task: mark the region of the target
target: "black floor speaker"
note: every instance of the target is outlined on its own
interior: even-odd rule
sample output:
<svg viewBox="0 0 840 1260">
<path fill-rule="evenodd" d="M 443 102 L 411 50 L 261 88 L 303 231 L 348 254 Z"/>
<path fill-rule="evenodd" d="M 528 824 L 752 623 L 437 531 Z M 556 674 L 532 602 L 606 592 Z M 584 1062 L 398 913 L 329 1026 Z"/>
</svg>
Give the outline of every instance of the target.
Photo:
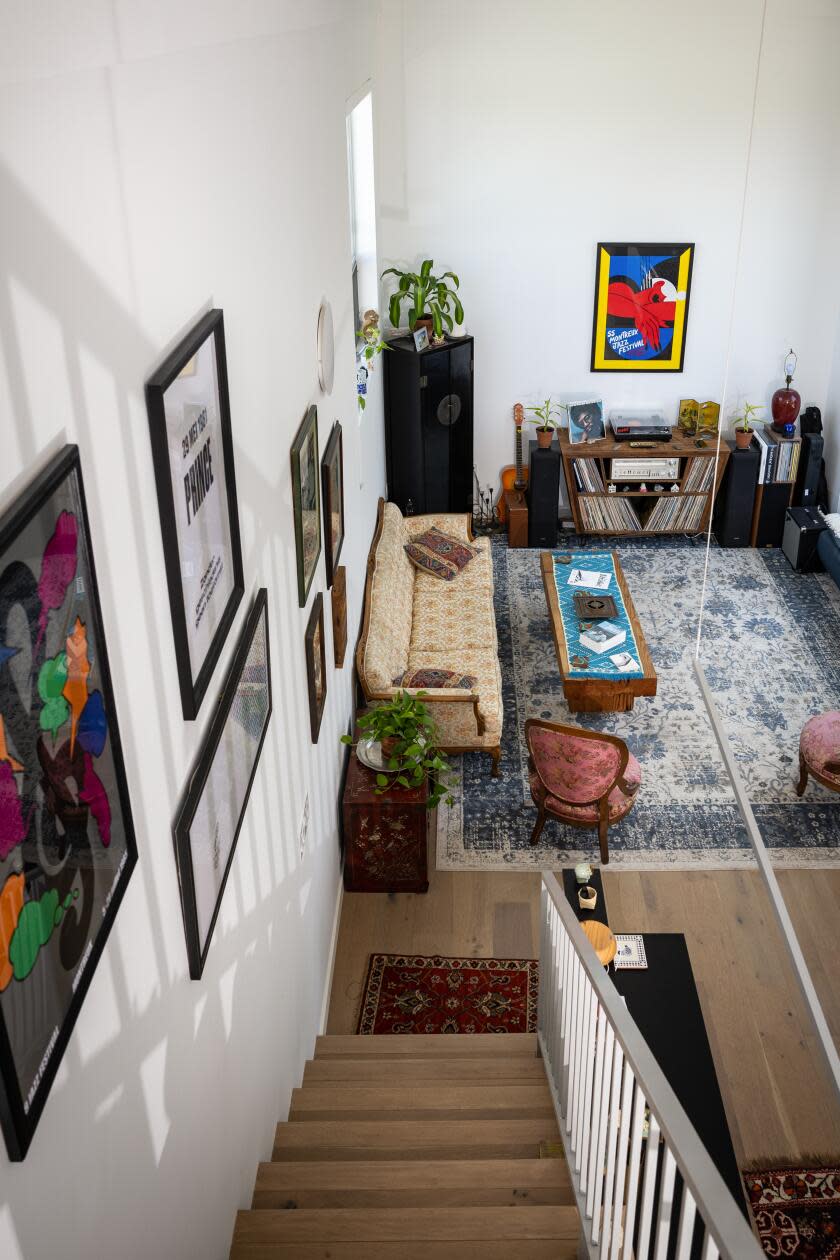
<svg viewBox="0 0 840 1260">
<path fill-rule="evenodd" d="M 756 504 L 753 544 L 756 548 L 769 547 L 781 547 L 787 510 L 791 501 L 791 483 L 782 483 L 763 484 L 760 504 Z"/>
<path fill-rule="evenodd" d="M 734 450 L 728 460 L 724 477 L 715 504 L 713 519 L 713 531 L 720 546 L 729 548 L 749 546 L 760 459 L 759 451 L 754 445 L 744 450 Z"/>
<path fill-rule="evenodd" d="M 530 445 L 528 504 L 529 509 L 528 540 L 529 547 L 552 548 L 557 545 L 561 459 L 559 449 L 554 446 L 547 449 L 540 448 L 535 440 Z"/>
<path fill-rule="evenodd" d="M 802 433 L 800 459 L 793 499 L 794 505 L 801 507 L 813 507 L 816 503 L 824 445 L 824 439 L 820 433 Z"/>
</svg>

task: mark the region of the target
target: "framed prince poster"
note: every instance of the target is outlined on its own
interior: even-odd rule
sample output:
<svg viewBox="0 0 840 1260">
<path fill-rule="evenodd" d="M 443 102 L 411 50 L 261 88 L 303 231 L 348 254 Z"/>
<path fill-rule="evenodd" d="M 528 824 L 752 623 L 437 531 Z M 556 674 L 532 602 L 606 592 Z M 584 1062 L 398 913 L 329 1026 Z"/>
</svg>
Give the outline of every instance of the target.
<svg viewBox="0 0 840 1260">
<path fill-rule="evenodd" d="M 78 448 L 67 445 L 0 521 L 0 1120 L 11 1160 L 24 1159 L 137 858 L 134 832 L 92 554 Z"/>
<path fill-rule="evenodd" d="M 598 243 L 597 252 L 591 371 L 651 371 L 682 372 L 683 366 L 694 249 L 694 244 L 672 244 Z"/>
</svg>

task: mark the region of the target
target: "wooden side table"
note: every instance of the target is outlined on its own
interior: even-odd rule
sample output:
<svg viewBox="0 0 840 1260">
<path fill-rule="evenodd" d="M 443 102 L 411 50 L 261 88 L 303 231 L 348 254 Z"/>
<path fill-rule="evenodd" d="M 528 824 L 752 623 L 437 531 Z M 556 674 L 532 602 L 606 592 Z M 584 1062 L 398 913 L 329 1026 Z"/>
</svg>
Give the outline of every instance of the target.
<svg viewBox="0 0 840 1260">
<path fill-rule="evenodd" d="M 354 750 L 351 754 L 342 804 L 345 843 L 344 866 L 344 887 L 350 892 L 406 892 L 427 893 L 429 884 L 427 858 L 429 837 L 434 834 L 435 810 L 427 810 L 428 789 L 426 781 L 418 788 L 393 787 L 380 794 L 376 794 L 376 774 L 360 764 Z"/>
</svg>

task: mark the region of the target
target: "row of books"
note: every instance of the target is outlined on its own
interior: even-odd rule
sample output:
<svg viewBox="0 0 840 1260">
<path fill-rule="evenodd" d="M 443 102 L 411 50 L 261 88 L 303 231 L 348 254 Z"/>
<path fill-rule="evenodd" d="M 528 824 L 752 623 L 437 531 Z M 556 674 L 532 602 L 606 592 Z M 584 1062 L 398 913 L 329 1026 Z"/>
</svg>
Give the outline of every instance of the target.
<svg viewBox="0 0 840 1260">
<path fill-rule="evenodd" d="M 712 488 L 715 471 L 715 460 L 711 458 L 695 458 L 689 461 L 688 468 L 682 488 L 683 493 L 707 491 Z"/>
<path fill-rule="evenodd" d="M 706 495 L 694 494 L 660 498 L 647 519 L 645 528 L 649 531 L 660 532 L 680 532 L 691 533 L 699 529 L 708 500 Z"/>
<path fill-rule="evenodd" d="M 641 532 L 642 526 L 639 518 L 629 499 L 603 496 L 603 498 L 578 498 L 578 505 L 584 528 L 598 532 Z"/>
<path fill-rule="evenodd" d="M 797 474 L 802 443 L 797 439 L 785 439 L 771 432 L 769 426 L 755 428 L 752 439 L 760 452 L 760 461 L 758 479 L 758 484 L 768 484 L 795 481 Z"/>
<path fill-rule="evenodd" d="M 572 464 L 573 470 L 579 491 L 588 492 L 599 492 L 603 493 L 605 489 L 596 460 L 592 459 L 573 459 Z"/>
</svg>

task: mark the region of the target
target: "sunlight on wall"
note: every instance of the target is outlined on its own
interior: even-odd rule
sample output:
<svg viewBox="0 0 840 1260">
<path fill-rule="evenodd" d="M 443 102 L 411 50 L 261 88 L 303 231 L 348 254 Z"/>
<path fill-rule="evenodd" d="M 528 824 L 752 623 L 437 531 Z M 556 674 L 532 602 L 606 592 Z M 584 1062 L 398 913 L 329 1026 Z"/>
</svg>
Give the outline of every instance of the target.
<svg viewBox="0 0 840 1260">
<path fill-rule="evenodd" d="M 146 1106 L 146 1114 L 152 1146 L 158 1166 L 172 1125 L 166 1110 L 165 1099 L 165 1080 L 167 1045 L 167 1039 L 165 1036 L 140 1064 L 140 1078 Z"/>
</svg>

